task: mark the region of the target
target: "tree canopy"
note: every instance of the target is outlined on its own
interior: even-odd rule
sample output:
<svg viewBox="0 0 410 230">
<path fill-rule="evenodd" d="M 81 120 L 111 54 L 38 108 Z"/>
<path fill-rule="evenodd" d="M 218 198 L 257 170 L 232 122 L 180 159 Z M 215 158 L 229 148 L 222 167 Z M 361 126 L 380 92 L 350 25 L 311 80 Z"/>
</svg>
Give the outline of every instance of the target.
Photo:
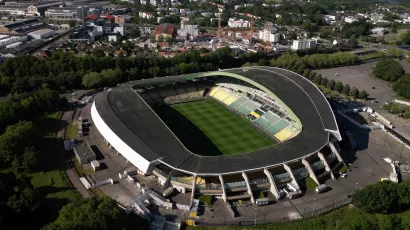
<svg viewBox="0 0 410 230">
<path fill-rule="evenodd" d="M 404 182 L 399 184 L 390 182 L 379 182 L 379 183 L 367 186 L 363 189 L 355 193 L 352 201 L 354 205 L 360 209 L 365 212 L 372 213 L 381 213 L 383 214 L 396 213 L 407 210 L 410 206 L 410 183 Z"/>
<path fill-rule="evenodd" d="M 393 82 L 397 81 L 400 77 L 402 77 L 405 72 L 403 68 L 400 64 L 400 63 L 394 60 L 388 59 L 384 60 L 382 60 L 377 63 L 376 66 L 373 71 L 373 75 L 378 78 L 388 81 Z"/>
<path fill-rule="evenodd" d="M 393 90 L 398 94 L 403 97 L 407 99 L 410 99 L 410 73 L 406 73 L 403 77 L 396 81 L 393 85 Z"/>
<path fill-rule="evenodd" d="M 60 210 L 58 218 L 52 223 L 44 227 L 43 230 L 61 230 L 84 229 L 102 229 L 100 230 L 109 229 L 132 229 L 132 223 L 123 210 L 119 209 L 115 201 L 107 197 L 101 198 L 91 198 L 81 199 L 75 202 L 67 204 Z M 138 224 L 144 225 L 145 221 Z"/>
</svg>

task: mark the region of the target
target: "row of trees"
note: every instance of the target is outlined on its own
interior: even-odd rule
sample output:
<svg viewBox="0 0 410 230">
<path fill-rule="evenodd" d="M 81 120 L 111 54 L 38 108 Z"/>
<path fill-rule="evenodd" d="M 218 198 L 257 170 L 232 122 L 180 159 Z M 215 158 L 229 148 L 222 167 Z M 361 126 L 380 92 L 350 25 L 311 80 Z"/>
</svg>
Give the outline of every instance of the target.
<svg viewBox="0 0 410 230">
<path fill-rule="evenodd" d="M 379 182 L 379 183 L 367 186 L 363 189 L 357 192 L 353 195 L 352 200 L 353 204 L 361 210 L 368 213 L 377 213 L 386 214 L 397 213 L 408 210 L 410 207 L 410 184 L 406 182 L 398 183 L 400 184 L 389 182 Z"/>
<path fill-rule="evenodd" d="M 217 50 L 206 55 L 202 55 L 197 51 L 192 51 L 184 53 L 172 58 L 165 58 L 154 56 L 146 56 L 145 54 L 135 57 L 119 57 L 115 59 L 97 54 L 82 56 L 77 56 L 60 52 L 53 53 L 52 57 L 48 59 L 39 58 L 31 56 L 25 56 L 8 59 L 0 65 L 0 74 L 1 78 L 0 85 L 12 91 L 30 91 L 37 88 L 46 83 L 52 88 L 58 89 L 61 85 L 68 89 L 81 87 L 83 80 L 83 76 L 93 72 L 99 73 L 103 70 L 114 69 L 116 74 L 115 80 L 110 77 L 104 80 L 107 84 L 112 85 L 129 80 L 135 80 L 156 77 L 215 70 L 219 68 L 227 68 L 238 67 L 247 62 L 256 62 L 262 59 L 271 59 L 271 55 L 264 53 L 252 53 L 242 54 L 235 58 L 230 49 L 226 47 Z"/>
<path fill-rule="evenodd" d="M 304 76 L 310 80 L 318 85 L 322 86 L 332 91 L 336 91 L 350 97 L 357 99 L 367 99 L 367 92 L 364 90 L 360 91 L 355 87 L 350 87 L 349 83 L 344 86 L 342 82 L 337 82 L 333 79 L 329 81 L 326 77 L 323 77 L 319 74 L 312 72 L 310 72 L 307 68 L 303 73 Z"/>
</svg>

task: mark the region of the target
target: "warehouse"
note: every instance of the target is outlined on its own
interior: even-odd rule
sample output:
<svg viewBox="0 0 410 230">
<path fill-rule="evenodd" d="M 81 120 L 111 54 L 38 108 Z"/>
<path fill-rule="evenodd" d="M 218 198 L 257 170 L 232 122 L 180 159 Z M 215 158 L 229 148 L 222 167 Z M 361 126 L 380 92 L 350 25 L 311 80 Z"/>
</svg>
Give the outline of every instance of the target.
<svg viewBox="0 0 410 230">
<path fill-rule="evenodd" d="M 56 33 L 54 30 L 48 29 L 43 29 L 35 31 L 34 31 L 28 34 L 31 36 L 36 39 L 43 39 L 51 37 Z"/>
</svg>

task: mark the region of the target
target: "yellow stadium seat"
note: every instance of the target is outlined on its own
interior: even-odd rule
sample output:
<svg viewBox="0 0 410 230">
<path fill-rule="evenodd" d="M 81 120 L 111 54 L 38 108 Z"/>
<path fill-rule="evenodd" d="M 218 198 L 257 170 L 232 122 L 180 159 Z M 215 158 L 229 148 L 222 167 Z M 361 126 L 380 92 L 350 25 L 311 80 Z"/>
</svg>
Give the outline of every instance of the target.
<svg viewBox="0 0 410 230">
<path fill-rule="evenodd" d="M 287 129 L 283 129 L 283 130 L 274 135 L 276 139 L 277 137 L 277 139 L 282 142 L 286 140 L 292 136 L 293 134 L 294 136 L 294 133 Z"/>
<path fill-rule="evenodd" d="M 238 99 L 236 97 L 232 96 L 229 97 L 223 101 L 225 104 L 229 106 L 230 105 L 236 101 Z"/>
<path fill-rule="evenodd" d="M 253 111 L 250 113 L 257 118 L 261 117 L 260 116 L 260 115 Z"/>
</svg>

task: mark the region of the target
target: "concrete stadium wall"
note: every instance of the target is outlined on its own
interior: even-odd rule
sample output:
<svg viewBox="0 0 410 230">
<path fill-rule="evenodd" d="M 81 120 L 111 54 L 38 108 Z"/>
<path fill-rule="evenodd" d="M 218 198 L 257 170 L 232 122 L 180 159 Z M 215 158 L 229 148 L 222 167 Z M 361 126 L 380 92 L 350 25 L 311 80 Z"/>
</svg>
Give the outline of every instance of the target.
<svg viewBox="0 0 410 230">
<path fill-rule="evenodd" d="M 140 170 L 145 173 L 149 171 L 151 163 L 141 156 L 131 148 L 116 135 L 108 126 L 103 120 L 99 114 L 96 108 L 95 104 L 95 100 L 91 109 L 91 116 L 94 123 L 98 130 L 105 139 L 107 141 L 121 154 L 130 162 Z"/>
</svg>

